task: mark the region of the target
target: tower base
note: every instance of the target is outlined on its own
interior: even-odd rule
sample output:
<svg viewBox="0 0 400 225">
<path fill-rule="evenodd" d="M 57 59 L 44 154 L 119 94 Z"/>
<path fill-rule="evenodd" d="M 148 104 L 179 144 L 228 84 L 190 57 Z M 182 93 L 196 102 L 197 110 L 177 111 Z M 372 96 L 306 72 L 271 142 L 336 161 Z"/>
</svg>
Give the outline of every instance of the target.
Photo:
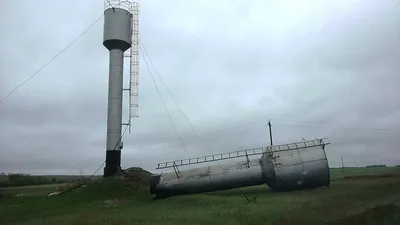
<svg viewBox="0 0 400 225">
<path fill-rule="evenodd" d="M 106 165 L 104 169 L 103 177 L 109 177 L 113 176 L 118 173 L 121 169 L 120 163 L 121 155 L 121 151 L 112 150 L 108 150 L 107 152 L 106 150 Z"/>
</svg>

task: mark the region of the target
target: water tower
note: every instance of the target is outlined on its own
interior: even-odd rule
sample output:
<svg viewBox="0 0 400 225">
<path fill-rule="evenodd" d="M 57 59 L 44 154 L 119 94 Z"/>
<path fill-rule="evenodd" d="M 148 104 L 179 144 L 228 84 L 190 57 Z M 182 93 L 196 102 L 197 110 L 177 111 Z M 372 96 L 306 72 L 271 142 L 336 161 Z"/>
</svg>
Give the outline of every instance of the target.
<svg viewBox="0 0 400 225">
<path fill-rule="evenodd" d="M 113 0 L 105 0 L 104 23 L 104 29 L 103 44 L 109 51 L 109 73 L 108 96 L 107 131 L 106 150 L 106 158 L 104 172 L 105 177 L 113 176 L 120 170 L 122 142 L 122 126 L 131 126 L 131 118 L 138 116 L 131 110 L 137 107 L 138 65 L 138 13 L 139 4 L 127 1 Z M 130 83 L 129 88 L 124 88 L 123 83 L 123 71 L 124 57 L 130 58 Z M 129 121 L 123 124 L 123 92 L 128 90 L 130 99 L 129 114 Z M 123 53 L 131 48 L 130 54 L 126 56 Z"/>
</svg>

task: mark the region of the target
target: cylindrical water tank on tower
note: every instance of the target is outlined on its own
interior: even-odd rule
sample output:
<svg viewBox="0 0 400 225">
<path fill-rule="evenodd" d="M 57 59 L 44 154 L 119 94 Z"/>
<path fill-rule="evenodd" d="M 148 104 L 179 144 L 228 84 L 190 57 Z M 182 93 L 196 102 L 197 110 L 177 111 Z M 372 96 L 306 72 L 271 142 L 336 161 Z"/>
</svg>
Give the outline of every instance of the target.
<svg viewBox="0 0 400 225">
<path fill-rule="evenodd" d="M 104 176 L 106 177 L 114 175 L 120 169 L 121 155 L 122 122 L 123 72 L 124 52 L 131 47 L 132 27 L 132 6 L 129 1 L 107 0 L 105 2 L 104 21 L 104 28 L 103 45 L 110 51 L 109 60 L 109 74 L 108 97 L 107 131 L 106 156 L 106 161 L 104 171 Z"/>
<path fill-rule="evenodd" d="M 132 23 L 131 3 L 127 1 L 111 1 L 106 0 L 105 5 L 106 3 L 104 14 L 104 27 L 103 44 L 108 50 L 115 49 L 119 49 L 125 51 L 131 47 Z"/>
</svg>

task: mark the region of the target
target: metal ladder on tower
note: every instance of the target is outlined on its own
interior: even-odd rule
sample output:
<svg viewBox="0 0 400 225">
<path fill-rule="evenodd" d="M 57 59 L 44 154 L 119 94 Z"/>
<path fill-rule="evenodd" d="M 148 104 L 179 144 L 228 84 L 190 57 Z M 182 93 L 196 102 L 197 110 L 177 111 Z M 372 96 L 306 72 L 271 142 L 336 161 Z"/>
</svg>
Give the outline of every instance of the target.
<svg viewBox="0 0 400 225">
<path fill-rule="evenodd" d="M 133 2 L 131 6 L 132 20 L 132 38 L 131 42 L 130 55 L 127 57 L 130 57 L 130 73 L 129 96 L 129 133 L 131 133 L 131 122 L 132 118 L 138 118 L 138 106 L 139 106 L 138 102 L 139 80 L 139 17 L 139 3 Z"/>
</svg>

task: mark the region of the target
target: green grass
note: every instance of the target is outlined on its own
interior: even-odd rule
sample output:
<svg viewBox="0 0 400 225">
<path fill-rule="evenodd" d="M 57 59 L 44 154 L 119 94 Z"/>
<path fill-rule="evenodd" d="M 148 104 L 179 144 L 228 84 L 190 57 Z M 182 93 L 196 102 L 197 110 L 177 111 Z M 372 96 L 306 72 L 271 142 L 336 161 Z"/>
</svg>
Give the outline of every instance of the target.
<svg viewBox="0 0 400 225">
<path fill-rule="evenodd" d="M 331 186 L 285 193 L 271 193 L 266 185 L 250 187 L 241 189 L 251 198 L 257 196 L 255 203 L 246 204 L 246 199 L 236 190 L 232 190 L 203 194 L 173 197 L 159 200 L 152 200 L 148 193 L 148 188 L 133 188 L 127 184 L 117 180 L 108 180 L 102 183 L 97 181 L 84 188 L 58 196 L 44 197 L 56 187 L 44 186 L 15 189 L 15 193 L 28 193 L 34 189 L 36 194 L 0 199 L 0 224 L 137 224 L 216 224 L 220 225 L 253 224 L 331 224 L 386 224 L 390 225 L 400 224 L 400 212 L 398 204 L 400 204 L 400 169 L 386 168 L 346 168 L 344 173 L 337 169 L 331 169 L 332 181 Z M 369 175 L 372 174 L 379 175 L 374 177 L 353 175 Z M 391 176 L 378 176 L 383 174 L 390 174 Z"/>
</svg>

